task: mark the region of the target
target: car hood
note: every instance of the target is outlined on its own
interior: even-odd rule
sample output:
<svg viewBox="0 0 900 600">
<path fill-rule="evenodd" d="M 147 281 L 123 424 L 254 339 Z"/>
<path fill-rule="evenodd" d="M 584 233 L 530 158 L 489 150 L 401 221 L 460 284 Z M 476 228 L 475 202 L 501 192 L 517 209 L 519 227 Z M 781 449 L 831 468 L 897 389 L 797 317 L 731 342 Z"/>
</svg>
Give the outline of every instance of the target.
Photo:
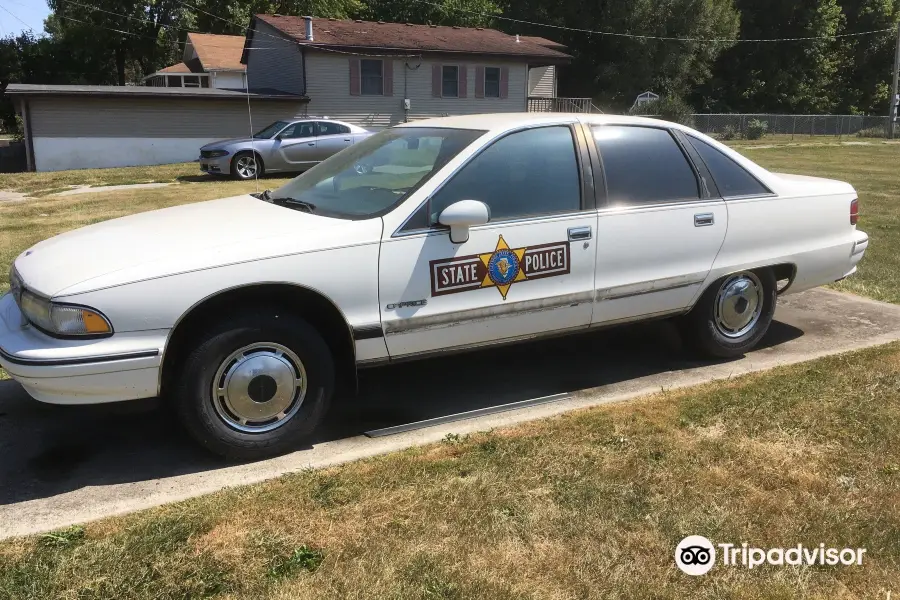
<svg viewBox="0 0 900 600">
<path fill-rule="evenodd" d="M 14 265 L 27 287 L 47 297 L 66 296 L 138 281 L 237 263 L 355 244 L 375 242 L 381 238 L 382 222 L 380 218 L 357 221 L 323 217 L 271 204 L 246 195 L 180 206 L 122 217 L 65 233 L 39 243 L 17 257 Z"/>
<path fill-rule="evenodd" d="M 201 150 L 209 150 L 222 149 L 228 146 L 236 144 L 242 144 L 247 143 L 248 145 L 251 141 L 255 143 L 261 143 L 271 141 L 267 139 L 244 137 L 242 138 L 234 138 L 215 141 L 201 147 Z"/>
</svg>

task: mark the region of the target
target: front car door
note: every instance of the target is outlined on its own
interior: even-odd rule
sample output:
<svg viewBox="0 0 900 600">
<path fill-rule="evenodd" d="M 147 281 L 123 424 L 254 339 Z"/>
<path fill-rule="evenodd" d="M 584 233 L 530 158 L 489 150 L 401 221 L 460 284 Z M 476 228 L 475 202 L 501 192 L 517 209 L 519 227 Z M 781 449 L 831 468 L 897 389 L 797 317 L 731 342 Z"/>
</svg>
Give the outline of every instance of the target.
<svg viewBox="0 0 900 600">
<path fill-rule="evenodd" d="M 322 161 L 350 146 L 353 140 L 350 128 L 342 124 L 326 121 L 317 121 L 317 133 L 316 148 L 314 156 L 315 160 Z"/>
<path fill-rule="evenodd" d="M 588 147 L 581 128 L 568 123 L 517 130 L 490 142 L 440 185 L 400 228 L 385 228 L 379 270 L 381 314 L 388 350 L 392 358 L 487 344 L 588 327 L 591 321 L 596 253 L 594 246 L 597 218 Z M 490 223 L 470 228 L 468 241 L 457 244 L 451 242 L 448 231 L 436 224 L 442 209 L 466 198 L 487 203 L 491 212 Z M 428 148 L 428 140 L 420 140 L 416 148 Z"/>
<path fill-rule="evenodd" d="M 316 158 L 317 145 L 315 123 L 311 121 L 304 121 L 291 124 L 277 136 L 275 151 L 287 169 L 300 170 L 313 166 L 318 162 Z"/>
<path fill-rule="evenodd" d="M 600 207 L 597 230 L 596 302 L 592 323 L 598 325 L 681 312 L 692 305 L 701 291 L 725 237 L 728 215 L 727 208 L 703 164 L 692 159 L 696 154 L 680 134 L 660 126 L 605 124 L 592 126 L 589 130 L 595 143 L 592 151 L 598 177 L 606 189 L 606 204 Z"/>
</svg>

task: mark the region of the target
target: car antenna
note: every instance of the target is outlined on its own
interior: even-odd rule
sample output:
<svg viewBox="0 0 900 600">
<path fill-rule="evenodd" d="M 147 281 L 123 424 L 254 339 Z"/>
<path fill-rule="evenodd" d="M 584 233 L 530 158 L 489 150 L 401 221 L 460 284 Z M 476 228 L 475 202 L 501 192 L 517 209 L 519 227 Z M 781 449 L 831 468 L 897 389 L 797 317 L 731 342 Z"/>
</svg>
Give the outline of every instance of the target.
<svg viewBox="0 0 900 600">
<path fill-rule="evenodd" d="M 259 194 L 259 185 L 258 181 L 259 167 L 257 156 L 254 145 L 254 132 L 252 122 L 252 115 L 250 99 L 249 84 L 249 69 L 245 76 L 245 90 L 247 102 L 249 127 L 250 131 L 250 141 L 251 151 L 253 155 L 255 189 L 255 193 Z"/>
</svg>

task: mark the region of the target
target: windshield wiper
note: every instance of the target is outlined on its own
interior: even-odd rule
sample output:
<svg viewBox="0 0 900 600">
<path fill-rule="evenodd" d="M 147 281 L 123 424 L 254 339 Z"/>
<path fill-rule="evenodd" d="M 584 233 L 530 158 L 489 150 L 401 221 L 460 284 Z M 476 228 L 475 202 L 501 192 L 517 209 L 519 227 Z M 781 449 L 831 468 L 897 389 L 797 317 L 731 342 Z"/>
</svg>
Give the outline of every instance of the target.
<svg viewBox="0 0 900 600">
<path fill-rule="evenodd" d="M 271 196 L 271 190 L 267 189 L 260 193 L 250 195 L 262 200 L 279 206 L 296 207 L 311 213 L 316 210 L 316 205 L 309 202 L 287 197 L 280 197 L 276 198 Z"/>
<path fill-rule="evenodd" d="M 316 210 L 316 205 L 309 202 L 288 197 L 273 198 L 268 194 L 263 198 L 270 202 L 277 205 L 293 208 L 295 207 L 302 210 L 312 213 Z"/>
</svg>

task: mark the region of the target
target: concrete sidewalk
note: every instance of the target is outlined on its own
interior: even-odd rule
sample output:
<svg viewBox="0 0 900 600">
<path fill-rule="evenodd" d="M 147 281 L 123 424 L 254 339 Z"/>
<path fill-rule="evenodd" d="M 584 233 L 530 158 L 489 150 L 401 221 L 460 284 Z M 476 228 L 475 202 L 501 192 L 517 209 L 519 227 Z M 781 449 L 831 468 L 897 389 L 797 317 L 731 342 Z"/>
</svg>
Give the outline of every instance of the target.
<svg viewBox="0 0 900 600">
<path fill-rule="evenodd" d="M 692 385 L 894 341 L 900 339 L 900 307 L 826 290 L 816 290 L 781 299 L 774 323 L 761 348 L 740 360 L 715 363 L 690 361 L 671 322 L 657 322 L 589 334 L 383 368 L 362 373 L 360 396 L 337 403 L 314 446 L 280 458 L 248 464 L 227 465 L 197 449 L 180 431 L 173 415 L 152 402 L 86 407 L 55 407 L 33 402 L 12 380 L 0 383 L 0 538 L 34 533 L 200 495 L 231 486 L 253 483 L 305 468 L 319 468 L 439 440 L 449 433 L 464 433 L 495 428 L 660 391 Z M 365 431 L 556 394 L 570 394 L 564 400 L 379 438 L 361 436 Z"/>
</svg>

